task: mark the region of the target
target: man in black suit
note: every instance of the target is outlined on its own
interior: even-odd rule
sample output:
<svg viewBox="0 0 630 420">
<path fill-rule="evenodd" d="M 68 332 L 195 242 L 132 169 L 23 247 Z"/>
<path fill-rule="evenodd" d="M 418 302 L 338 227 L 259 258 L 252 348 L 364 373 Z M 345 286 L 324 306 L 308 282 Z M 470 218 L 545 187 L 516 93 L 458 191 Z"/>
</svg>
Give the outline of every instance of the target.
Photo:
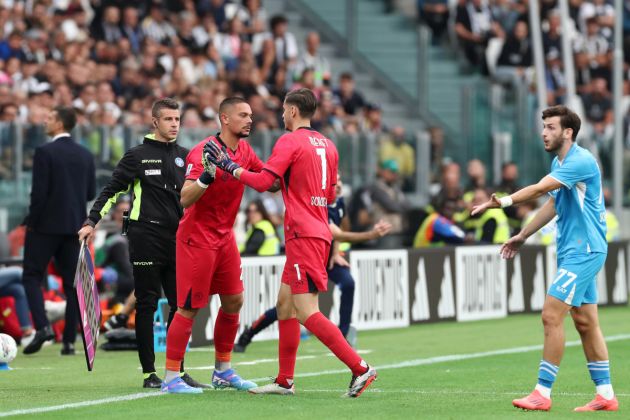
<svg viewBox="0 0 630 420">
<path fill-rule="evenodd" d="M 47 266 L 53 256 L 55 264 L 63 279 L 64 290 L 67 298 L 62 355 L 74 354 L 74 342 L 76 338 L 78 319 L 78 302 L 73 284 L 80 247 L 77 233 L 87 215 L 87 202 L 95 197 L 96 192 L 94 159 L 88 150 L 76 143 L 69 134 L 76 124 L 76 114 L 72 108 L 57 107 L 49 112 L 45 125 L 47 134 L 52 137 L 52 141 L 36 149 L 33 166 L 31 200 L 26 223 L 27 228 L 24 251 L 24 264 L 23 281 L 36 330 L 35 336 L 31 343 L 24 348 L 24 354 L 30 354 L 39 351 L 44 342 L 55 337 L 45 313 L 42 289 L 42 282 L 46 277 Z"/>
</svg>

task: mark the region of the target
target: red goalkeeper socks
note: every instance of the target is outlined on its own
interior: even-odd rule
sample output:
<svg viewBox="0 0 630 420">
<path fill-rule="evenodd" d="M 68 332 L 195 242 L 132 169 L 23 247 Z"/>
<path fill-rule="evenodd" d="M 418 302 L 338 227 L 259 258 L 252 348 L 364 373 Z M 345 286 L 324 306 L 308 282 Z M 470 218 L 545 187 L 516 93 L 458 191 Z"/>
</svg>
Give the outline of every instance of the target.
<svg viewBox="0 0 630 420">
<path fill-rule="evenodd" d="M 220 308 L 215 323 L 214 336 L 215 356 L 216 368 L 222 371 L 222 370 L 229 369 L 231 360 L 231 355 L 233 348 L 239 325 L 239 313 L 233 314 L 225 312 Z"/>
<path fill-rule="evenodd" d="M 279 372 L 275 382 L 280 385 L 289 388 L 293 382 L 296 359 L 300 338 L 300 326 L 297 318 L 292 318 L 285 320 L 279 320 Z"/>
<path fill-rule="evenodd" d="M 166 357 L 166 370 L 179 373 L 182 360 L 183 360 L 186 348 L 192 332 L 193 319 L 187 318 L 176 312 L 168 329 L 166 344 L 167 342 Z"/>
<path fill-rule="evenodd" d="M 320 312 L 316 312 L 307 319 L 304 326 L 320 340 L 325 345 L 345 364 L 349 367 L 355 376 L 362 375 L 367 369 L 367 365 L 348 343 L 343 336 L 337 326 L 336 326 Z"/>
</svg>

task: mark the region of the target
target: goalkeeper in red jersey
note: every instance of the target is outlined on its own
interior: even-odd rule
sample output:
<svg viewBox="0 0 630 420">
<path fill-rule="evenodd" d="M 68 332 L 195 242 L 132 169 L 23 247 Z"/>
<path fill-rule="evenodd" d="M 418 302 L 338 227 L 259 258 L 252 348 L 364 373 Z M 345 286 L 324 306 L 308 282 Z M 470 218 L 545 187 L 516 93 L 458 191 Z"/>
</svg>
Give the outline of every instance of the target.
<svg viewBox="0 0 630 420">
<path fill-rule="evenodd" d="M 193 148 L 187 157 L 186 180 L 181 192 L 181 201 L 185 211 L 177 232 L 176 253 L 177 293 L 177 311 L 167 333 L 166 374 L 162 387 L 162 392 L 175 393 L 201 393 L 202 389 L 189 387 L 179 376 L 180 365 L 192 331 L 193 320 L 200 308 L 207 307 L 211 295 L 218 294 L 221 302 L 214 329 L 215 365 L 212 381 L 213 388 L 231 388 L 246 390 L 256 387 L 255 383 L 240 378 L 231 365 L 231 355 L 239 324 L 239 312 L 243 303 L 243 287 L 240 256 L 232 228 L 241 202 L 244 186 L 222 169 L 218 169 L 204 158 L 204 148 L 211 144 L 222 147 L 232 160 L 243 167 L 256 172 L 261 170 L 263 165 L 249 144 L 242 140 L 250 134 L 252 120 L 252 110 L 243 98 L 232 97 L 224 100 L 220 105 L 221 133 L 206 139 Z"/>
</svg>

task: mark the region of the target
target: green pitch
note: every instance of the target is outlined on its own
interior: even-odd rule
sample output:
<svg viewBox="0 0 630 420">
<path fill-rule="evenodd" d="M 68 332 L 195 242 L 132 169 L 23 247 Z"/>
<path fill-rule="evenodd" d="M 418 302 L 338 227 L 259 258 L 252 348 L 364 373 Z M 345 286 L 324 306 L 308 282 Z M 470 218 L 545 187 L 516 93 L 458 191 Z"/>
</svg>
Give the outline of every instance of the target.
<svg viewBox="0 0 630 420">
<path fill-rule="evenodd" d="M 350 378 L 344 367 L 314 338 L 302 341 L 298 357 L 295 397 L 257 396 L 231 391 L 208 391 L 201 395 L 161 395 L 141 388 L 142 379 L 135 352 L 97 352 L 94 372 L 86 372 L 84 356 L 59 357 L 59 345 L 46 347 L 38 354 L 28 357 L 20 354 L 13 363 L 14 371 L 0 372 L 0 417 L 19 410 L 41 409 L 22 414 L 27 417 L 98 419 L 173 418 L 318 418 L 406 418 L 474 419 L 511 418 L 628 418 L 630 401 L 630 308 L 610 308 L 599 311 L 605 336 L 613 338 L 609 343 L 613 382 L 621 407 L 618 413 L 573 413 L 572 408 L 590 401 L 594 391 L 580 346 L 568 347 L 555 385 L 552 413 L 526 413 L 511 407 L 511 400 L 529 393 L 535 383 L 541 351 L 537 348 L 542 342 L 542 329 L 538 315 L 513 316 L 507 319 L 459 324 L 451 323 L 415 326 L 410 328 L 359 333 L 359 349 L 365 352 L 363 356 L 379 370 L 379 379 L 358 399 L 342 399 Z M 265 378 L 276 374 L 276 342 L 252 343 L 245 354 L 234 355 L 234 362 L 240 374 L 247 379 Z M 207 350 L 188 353 L 186 363 L 192 376 L 201 381 L 209 381 L 214 354 Z M 579 339 L 567 321 L 567 341 Z M 158 355 L 158 375 L 163 373 L 164 353 Z"/>
</svg>

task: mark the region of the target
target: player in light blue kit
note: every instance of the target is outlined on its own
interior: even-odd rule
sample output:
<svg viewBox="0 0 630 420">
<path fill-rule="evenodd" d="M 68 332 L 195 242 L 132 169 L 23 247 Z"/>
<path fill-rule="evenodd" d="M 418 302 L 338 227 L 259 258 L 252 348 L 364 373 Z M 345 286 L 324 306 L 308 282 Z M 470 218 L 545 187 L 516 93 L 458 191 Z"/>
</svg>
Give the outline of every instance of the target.
<svg viewBox="0 0 630 420">
<path fill-rule="evenodd" d="M 548 291 L 542 313 L 544 332 L 543 358 L 540 363 L 538 381 L 534 391 L 528 396 L 513 401 L 514 406 L 522 409 L 548 411 L 551 407 L 551 388 L 558 372 L 565 345 L 563 321 L 566 313 L 570 310 L 576 329 L 580 335 L 590 375 L 596 386 L 596 397 L 586 405 L 575 409 L 575 411 L 617 411 L 618 403 L 611 385 L 607 347 L 598 322 L 596 276 L 603 266 L 607 255 L 605 209 L 599 168 L 595 159 L 589 151 L 577 145 L 575 141 L 581 125 L 579 117 L 565 106 L 555 106 L 542 111 L 544 149 L 557 155 L 551 166 L 551 173 L 537 183 L 500 199 L 493 195 L 489 201 L 472 209 L 472 215 L 489 208 L 505 207 L 536 199 L 547 193 L 549 198 L 530 224 L 503 245 L 500 252 L 504 258 L 511 258 L 515 256 L 528 237 L 544 226 L 557 215 L 557 274 Z"/>
</svg>

